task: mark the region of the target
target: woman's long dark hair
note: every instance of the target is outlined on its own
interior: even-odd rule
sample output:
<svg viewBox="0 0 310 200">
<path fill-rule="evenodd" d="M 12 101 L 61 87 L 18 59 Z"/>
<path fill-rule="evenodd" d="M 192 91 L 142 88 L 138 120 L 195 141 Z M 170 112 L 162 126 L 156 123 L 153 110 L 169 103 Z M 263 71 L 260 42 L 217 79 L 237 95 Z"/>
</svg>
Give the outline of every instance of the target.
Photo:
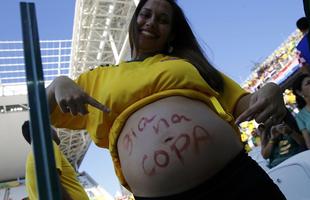
<svg viewBox="0 0 310 200">
<path fill-rule="evenodd" d="M 310 77 L 310 75 L 306 74 L 303 74 L 299 76 L 294 82 L 292 87 L 293 91 L 293 93 L 296 97 L 296 101 L 298 109 L 301 109 L 306 106 L 307 103 L 306 102 L 303 98 L 303 97 L 299 95 L 297 91 L 301 92 L 302 83 L 305 78 Z"/>
<path fill-rule="evenodd" d="M 193 32 L 192 31 L 182 10 L 176 3 L 175 0 L 165 0 L 169 2 L 173 9 L 173 18 L 172 31 L 174 34 L 174 40 L 169 43 L 169 45 L 173 47 L 173 51 L 169 53 L 168 51 L 168 43 L 164 54 L 173 56 L 188 60 L 189 62 L 193 64 L 207 83 L 214 89 L 219 92 L 223 90 L 223 80 L 222 76 L 219 71 L 212 66 L 208 61 L 205 56 Z M 131 51 L 132 56 L 134 49 L 138 47 L 138 41 L 137 18 L 140 11 L 144 5 L 148 0 L 140 0 L 138 5 L 131 20 L 129 27 L 129 36 Z"/>
</svg>

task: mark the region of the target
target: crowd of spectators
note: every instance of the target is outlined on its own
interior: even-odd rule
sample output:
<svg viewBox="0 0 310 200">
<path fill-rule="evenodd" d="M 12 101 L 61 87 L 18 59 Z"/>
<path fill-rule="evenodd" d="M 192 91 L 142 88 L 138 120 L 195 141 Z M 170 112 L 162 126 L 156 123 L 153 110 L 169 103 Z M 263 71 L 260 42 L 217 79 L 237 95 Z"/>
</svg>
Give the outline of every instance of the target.
<svg viewBox="0 0 310 200">
<path fill-rule="evenodd" d="M 303 132 L 300 128 L 297 118 L 300 110 L 296 101 L 296 94 L 290 89 L 286 89 L 283 94 L 283 98 L 290 115 L 289 123 L 283 122 L 280 124 L 275 125 L 271 127 L 266 127 L 262 124 L 257 124 L 254 120 L 252 121 L 245 122 L 240 125 L 241 137 L 246 149 L 248 152 L 257 147 L 261 148 L 261 156 L 267 160 L 267 167 L 271 168 L 276 166 L 285 160 L 296 154 L 309 148 L 308 142 L 305 137 Z M 287 40 L 280 45 L 265 61 L 255 66 L 251 74 L 242 87 L 250 92 L 255 91 L 268 82 L 273 81 L 274 78 L 280 71 L 289 66 L 296 60 L 300 61 L 300 51 L 296 48 L 303 38 L 305 34 L 302 30 L 299 29 L 289 36 Z M 303 64 L 299 61 L 300 69 Z"/>
<path fill-rule="evenodd" d="M 250 92 L 256 91 L 258 89 L 265 83 L 272 80 L 270 79 L 288 65 L 295 59 L 298 59 L 298 53 L 296 49 L 296 46 L 303 36 L 302 31 L 297 30 L 289 36 L 287 40 L 280 45 L 270 56 L 268 56 L 266 60 L 254 67 L 252 72 L 248 79 L 247 79 L 243 85 L 243 87 Z"/>
</svg>

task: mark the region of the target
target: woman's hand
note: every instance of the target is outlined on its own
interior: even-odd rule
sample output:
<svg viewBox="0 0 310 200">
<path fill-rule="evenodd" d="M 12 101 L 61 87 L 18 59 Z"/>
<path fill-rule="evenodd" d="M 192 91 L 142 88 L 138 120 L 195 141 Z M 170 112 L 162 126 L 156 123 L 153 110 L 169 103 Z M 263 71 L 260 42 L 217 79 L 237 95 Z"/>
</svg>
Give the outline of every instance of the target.
<svg viewBox="0 0 310 200">
<path fill-rule="evenodd" d="M 86 106 L 86 104 L 92 105 L 92 106 L 97 108 L 105 112 L 109 112 L 109 108 L 108 108 L 90 96 L 85 92 L 73 81 L 69 77 L 62 76 L 55 79 L 47 89 L 47 94 L 51 112 L 55 107 L 57 105 L 60 107 L 61 111 L 65 113 L 69 112 L 73 115 L 78 115 L 76 114 L 84 115 L 88 113 Z"/>
<path fill-rule="evenodd" d="M 258 123 L 264 123 L 265 127 L 270 127 L 271 125 L 280 123 L 283 118 L 284 118 L 287 111 L 284 102 L 282 92 L 280 87 L 274 83 L 268 83 L 257 91 L 251 95 L 249 102 L 248 107 L 236 120 L 236 124 L 240 123 L 247 120 L 248 121 L 254 119 Z"/>
</svg>

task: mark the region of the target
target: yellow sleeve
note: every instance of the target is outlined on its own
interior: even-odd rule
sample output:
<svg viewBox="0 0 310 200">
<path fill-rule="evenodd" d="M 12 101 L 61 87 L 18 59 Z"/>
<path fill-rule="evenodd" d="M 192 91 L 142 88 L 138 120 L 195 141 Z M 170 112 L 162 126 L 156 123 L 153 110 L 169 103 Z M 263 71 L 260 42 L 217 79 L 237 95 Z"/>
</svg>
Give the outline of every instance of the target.
<svg viewBox="0 0 310 200">
<path fill-rule="evenodd" d="M 86 129 L 86 124 L 88 119 L 88 115 L 83 115 L 85 116 L 78 115 L 74 116 L 69 113 L 63 113 L 58 105 L 52 112 L 50 117 L 51 117 L 51 124 L 58 128 L 66 128 L 75 130 Z M 98 70 L 92 70 L 94 71 L 89 71 L 82 74 L 78 77 L 75 81 L 86 93 L 92 96 L 91 92 L 93 87 L 96 82 L 96 77 L 98 73 L 95 72 Z"/>
<path fill-rule="evenodd" d="M 36 188 L 36 177 L 35 170 L 34 157 L 32 151 L 30 151 L 27 157 L 25 173 L 25 178 L 26 190 L 29 197 L 29 199 L 38 199 L 38 194 Z"/>
<path fill-rule="evenodd" d="M 29 199 L 38 199 L 38 195 L 36 183 L 36 179 L 35 164 L 33 152 L 32 150 L 31 152 L 29 152 L 26 163 L 25 175 L 26 177 L 26 190 L 29 197 Z M 55 161 L 56 167 L 61 174 L 62 171 L 61 154 L 59 148 L 55 142 L 53 140 L 53 145 Z"/>
<path fill-rule="evenodd" d="M 54 155 L 56 168 L 60 173 L 61 175 L 62 169 L 62 163 L 61 156 L 61 152 L 58 145 L 53 141 L 53 143 Z"/>
<path fill-rule="evenodd" d="M 248 92 L 241 88 L 241 86 L 234 81 L 228 77 L 226 75 L 222 74 L 223 79 L 224 87 L 223 91 L 218 94 L 220 94 L 218 98 L 222 105 L 226 110 L 228 112 L 231 114 L 233 114 L 234 110 L 236 105 L 242 96 L 249 94 Z"/>
</svg>

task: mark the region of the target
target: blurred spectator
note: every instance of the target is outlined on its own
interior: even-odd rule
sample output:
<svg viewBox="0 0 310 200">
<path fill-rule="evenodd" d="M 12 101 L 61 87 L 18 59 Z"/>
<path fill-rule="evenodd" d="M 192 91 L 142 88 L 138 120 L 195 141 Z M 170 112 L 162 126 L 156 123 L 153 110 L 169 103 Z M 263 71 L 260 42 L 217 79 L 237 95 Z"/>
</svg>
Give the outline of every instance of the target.
<svg viewBox="0 0 310 200">
<path fill-rule="evenodd" d="M 257 129 L 255 130 L 253 130 L 251 134 L 252 134 L 252 138 L 251 138 L 254 145 L 255 146 L 261 146 L 261 139 Z"/>
<path fill-rule="evenodd" d="M 60 150 L 58 146 L 61 143 L 56 132 L 52 127 L 51 131 L 53 142 L 53 146 L 55 159 L 55 163 L 60 182 L 60 186 L 62 197 L 61 199 L 69 200 L 73 200 L 77 199 L 82 200 L 87 200 L 89 199 L 81 184 L 78 182 L 77 175 L 74 169 L 66 158 Z M 26 173 L 25 177 L 26 181 L 26 190 L 30 200 L 34 199 L 38 199 L 38 194 L 36 181 L 35 164 L 33 152 L 29 152 L 26 163 Z M 29 121 L 25 121 L 22 127 L 22 133 L 26 141 L 27 141 L 30 145 L 32 141 L 30 131 L 30 125 Z"/>
<path fill-rule="evenodd" d="M 272 126 L 271 128 L 267 128 L 262 124 L 258 125 L 258 130 L 261 136 L 262 144 L 261 154 L 265 159 L 269 159 L 268 167 L 270 168 L 274 167 L 292 156 L 306 149 L 305 148 L 304 140 L 298 129 L 296 130 L 297 126 L 293 116 L 289 113 L 290 124 L 284 122 L 280 124 Z"/>
<path fill-rule="evenodd" d="M 299 112 L 296 116 L 296 120 L 300 131 L 301 131 L 306 143 L 308 149 L 310 149 L 310 75 L 308 74 L 303 74 L 296 79 L 293 84 L 293 93 L 294 93 L 296 97 L 296 101 Z"/>
<path fill-rule="evenodd" d="M 308 19 L 305 17 L 301 17 L 303 18 L 298 19 L 296 23 L 297 28 L 303 33 L 303 37 L 296 47 L 298 53 L 299 59 L 299 63 L 301 64 L 302 70 L 305 73 L 309 73 L 310 71 L 310 58 L 309 43 L 308 39 L 309 25 Z"/>
</svg>

